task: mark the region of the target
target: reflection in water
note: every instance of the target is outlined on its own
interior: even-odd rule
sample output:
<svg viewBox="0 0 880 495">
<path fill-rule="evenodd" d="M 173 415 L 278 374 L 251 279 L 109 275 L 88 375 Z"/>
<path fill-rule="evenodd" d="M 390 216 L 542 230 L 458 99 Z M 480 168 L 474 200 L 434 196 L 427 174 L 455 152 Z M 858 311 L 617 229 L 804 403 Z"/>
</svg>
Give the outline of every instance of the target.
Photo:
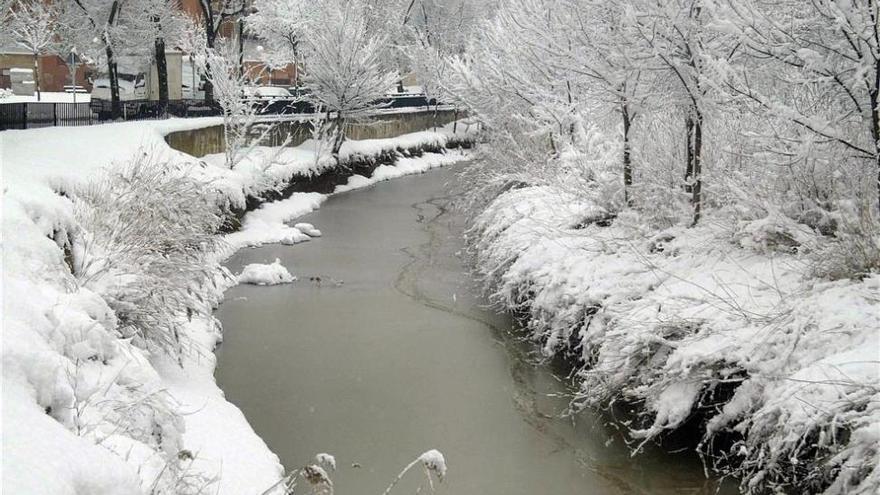
<svg viewBox="0 0 880 495">
<path fill-rule="evenodd" d="M 531 358 L 530 345 L 511 337 L 512 320 L 485 309 L 485 303 L 468 278 L 460 258 L 463 218 L 447 209 L 453 199 L 445 185 L 454 175 L 447 169 L 335 197 L 306 219 L 325 231 L 325 237 L 299 246 L 271 246 L 241 252 L 229 263 L 234 271 L 244 264 L 279 259 L 301 278 L 297 284 L 272 288 L 245 286 L 232 288 L 218 314 L 227 333 L 219 353 L 218 381 L 230 400 L 241 408 L 255 429 L 288 468 L 302 465 L 317 451 L 335 453 L 342 469 L 334 476 L 338 494 L 380 494 L 395 473 L 413 457 L 432 447 L 446 454 L 450 472 L 442 492 L 460 494 L 642 494 L 715 493 L 714 482 L 705 480 L 694 456 L 670 455 L 656 450 L 632 459 L 616 432 L 606 429 L 601 418 L 586 413 L 564 418 L 571 390 L 567 383 Z M 410 480 L 395 493 L 413 493 L 418 481 Z M 344 280 L 344 284 L 314 284 L 309 278 Z"/>
</svg>

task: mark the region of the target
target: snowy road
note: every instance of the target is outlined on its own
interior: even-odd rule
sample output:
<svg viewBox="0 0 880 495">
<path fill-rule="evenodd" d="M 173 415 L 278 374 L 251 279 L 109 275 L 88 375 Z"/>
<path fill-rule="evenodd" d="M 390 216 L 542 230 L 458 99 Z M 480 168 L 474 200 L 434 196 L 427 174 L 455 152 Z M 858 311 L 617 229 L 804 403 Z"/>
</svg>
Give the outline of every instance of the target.
<svg viewBox="0 0 880 495">
<path fill-rule="evenodd" d="M 528 346 L 510 337 L 511 321 L 485 310 L 458 256 L 463 218 L 448 210 L 452 198 L 446 186 L 460 165 L 332 197 L 319 210 L 302 218 L 324 231 L 324 237 L 296 246 L 273 245 L 239 252 L 229 263 L 235 273 L 244 265 L 279 260 L 300 278 L 295 284 L 272 287 L 239 286 L 229 290 L 217 314 L 224 326 L 225 340 L 219 351 L 217 378 L 228 399 L 240 407 L 256 431 L 288 468 L 305 465 L 318 451 L 335 454 L 340 468 L 334 476 L 337 494 L 379 494 L 401 467 L 420 453 L 433 447 L 445 453 L 450 472 L 441 494 L 714 493 L 714 482 L 706 481 L 696 459 L 653 451 L 632 460 L 619 437 L 605 429 L 597 418 L 582 413 L 575 422 L 558 418 L 566 405 L 569 388 L 545 366 L 535 367 L 528 359 Z M 413 473 L 409 485 L 401 484 L 395 493 L 413 493 L 419 474 Z"/>
</svg>

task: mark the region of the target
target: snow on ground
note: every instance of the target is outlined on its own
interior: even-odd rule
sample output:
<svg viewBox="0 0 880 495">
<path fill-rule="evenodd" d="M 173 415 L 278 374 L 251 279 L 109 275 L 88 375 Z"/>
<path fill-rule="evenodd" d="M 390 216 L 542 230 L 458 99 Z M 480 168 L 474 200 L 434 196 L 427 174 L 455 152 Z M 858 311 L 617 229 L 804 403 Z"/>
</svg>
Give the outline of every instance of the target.
<svg viewBox="0 0 880 495">
<path fill-rule="evenodd" d="M 807 276 L 807 262 L 784 248 L 774 248 L 765 232 L 766 220 L 742 224 L 733 236 L 721 218 L 707 217 L 699 227 L 653 231 L 636 212 L 622 212 L 609 227 L 587 221 L 601 211 L 587 200 L 547 186 L 530 186 L 502 193 L 477 219 L 473 237 L 479 270 L 498 305 L 529 315 L 528 331 L 546 355 L 567 354 L 581 359 L 579 404 L 603 408 L 617 400 L 644 404 L 642 422 L 629 425 L 631 437 L 644 442 L 680 426 L 697 411 L 706 416 L 706 442 L 715 434 L 732 430 L 744 436 L 730 452 L 747 480 L 828 476 L 837 481 L 826 493 L 876 493 L 880 486 L 880 278 L 876 273 L 862 280 L 825 281 Z"/>
<path fill-rule="evenodd" d="M 399 158 L 394 166 L 382 165 L 376 168 L 371 177 L 356 175 L 349 177 L 347 184 L 338 186 L 335 190 L 336 194 L 369 186 L 376 183 L 411 174 L 423 173 L 433 168 L 439 167 L 467 159 L 467 151 L 453 149 L 442 153 L 424 153 L 421 157 Z"/>
<path fill-rule="evenodd" d="M 307 235 L 311 237 L 320 237 L 323 235 L 319 229 L 315 228 L 313 224 L 301 222 L 294 225 L 294 229 L 295 227 Z"/>
<path fill-rule="evenodd" d="M 311 237 L 298 228 L 286 224 L 292 220 L 316 209 L 324 202 L 327 196 L 319 193 L 295 193 L 286 199 L 264 204 L 258 209 L 247 214 L 243 220 L 241 229 L 228 235 L 226 239 L 229 245 L 235 250 L 246 247 L 256 247 L 270 243 L 293 244 L 308 241 Z"/>
<path fill-rule="evenodd" d="M 323 171 L 328 163 L 307 148 L 283 150 L 289 161 L 264 168 L 255 160 L 230 171 L 170 149 L 162 137 L 169 132 L 219 124 L 218 118 L 117 123 L 86 127 L 50 128 L 0 132 L 0 161 L 3 167 L 3 335 L 2 360 L 3 488 L 10 493 L 97 494 L 194 492 L 203 484 L 211 485 L 207 492 L 234 495 L 261 492 L 280 478 L 283 469 L 237 408 L 226 400 L 214 381 L 215 357 L 212 350 L 222 337 L 218 323 L 209 315 L 180 317 L 189 351 L 178 358 L 137 346 L 119 335 L 121 325 L 107 301 L 86 287 L 69 270 L 66 248 L 70 239 L 87 234 L 77 225 L 71 193 L 91 184 L 139 152 L 152 155 L 151 166 L 190 162 L 189 174 L 215 187 L 226 203 L 243 207 L 245 198 L 276 179 Z M 297 194 L 286 200 L 267 204 L 245 216 L 242 230 L 224 237 L 231 248 L 216 253 L 218 261 L 242 246 L 304 240 L 321 232 L 306 223 L 290 227 L 285 223 L 319 206 L 326 195 Z M 375 143 L 350 143 L 349 147 L 371 150 L 444 141 L 447 130 Z M 218 274 L 213 288 L 202 288 L 206 302 L 216 304 L 232 282 Z M 441 158 L 434 157 L 431 165 L 403 160 L 401 173 L 385 170 L 386 178 L 435 166 Z"/>
<path fill-rule="evenodd" d="M 242 271 L 238 276 L 238 283 L 242 284 L 265 285 L 275 285 L 291 283 L 297 278 L 290 274 L 287 268 L 281 265 L 280 259 L 276 259 L 272 264 L 263 264 L 255 263 L 244 266 Z"/>
<path fill-rule="evenodd" d="M 74 93 L 58 92 L 42 92 L 38 101 L 36 93 L 29 96 L 11 94 L 5 97 L 0 98 L 0 104 L 9 103 L 32 102 L 55 103 L 89 103 L 91 98 L 91 93 L 77 93 L 74 98 Z"/>
</svg>

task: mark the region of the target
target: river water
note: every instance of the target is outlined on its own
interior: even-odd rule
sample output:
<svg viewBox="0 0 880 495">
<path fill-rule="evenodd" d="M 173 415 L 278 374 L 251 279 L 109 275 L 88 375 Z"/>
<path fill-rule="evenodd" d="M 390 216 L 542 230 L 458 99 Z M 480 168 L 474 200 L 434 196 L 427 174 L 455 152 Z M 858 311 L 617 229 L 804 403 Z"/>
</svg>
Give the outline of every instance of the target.
<svg viewBox="0 0 880 495">
<path fill-rule="evenodd" d="M 486 309 L 461 260 L 463 218 L 449 209 L 451 184 L 458 165 L 332 197 L 319 210 L 300 220 L 315 223 L 325 237 L 294 246 L 275 245 L 239 252 L 228 264 L 235 273 L 246 263 L 281 261 L 300 279 L 295 284 L 274 287 L 240 286 L 230 289 L 217 313 L 224 326 L 224 342 L 218 350 L 217 378 L 228 399 L 240 407 L 252 426 L 288 468 L 303 466 L 318 452 L 335 454 L 339 468 L 333 477 L 338 495 L 380 494 L 405 464 L 432 447 L 445 453 L 450 472 L 437 492 L 460 495 L 575 494 L 714 494 L 717 482 L 705 479 L 699 461 L 692 455 L 666 453 L 656 448 L 633 458 L 617 432 L 591 413 L 562 418 L 572 388 L 546 366 L 535 365 L 527 345 L 517 341 L 512 320 Z M 392 493 L 413 494 L 425 475 L 415 470 Z"/>
</svg>

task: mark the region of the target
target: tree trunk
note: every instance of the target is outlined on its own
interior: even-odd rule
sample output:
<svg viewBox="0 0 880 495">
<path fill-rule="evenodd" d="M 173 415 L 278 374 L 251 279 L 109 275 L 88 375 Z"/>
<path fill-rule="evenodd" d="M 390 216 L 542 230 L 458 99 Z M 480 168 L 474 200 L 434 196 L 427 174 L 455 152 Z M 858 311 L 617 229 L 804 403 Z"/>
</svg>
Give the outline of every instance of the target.
<svg viewBox="0 0 880 495">
<path fill-rule="evenodd" d="M 625 203 L 630 208 L 633 204 L 630 192 L 632 184 L 632 175 L 631 152 L 629 135 L 631 127 L 631 118 L 629 112 L 628 103 L 624 100 L 622 106 L 623 130 L 623 171 L 624 193 Z"/>
<path fill-rule="evenodd" d="M 874 82 L 873 86 L 869 92 L 871 107 L 871 126 L 874 148 L 874 165 L 877 176 L 877 183 L 876 181 L 877 190 L 878 210 L 880 210 L 880 108 L 877 107 L 880 102 L 880 63 L 875 62 L 874 71 Z"/>
<path fill-rule="evenodd" d="M 110 84 L 111 102 L 111 118 L 116 119 L 120 118 L 122 114 L 122 110 L 119 87 L 118 74 L 118 68 L 113 49 L 107 44 L 105 52 L 106 52 L 108 68 L 108 76 Z"/>
<path fill-rule="evenodd" d="M 244 44 L 244 35 L 245 31 L 244 24 L 244 20 L 241 16 L 238 23 L 238 44 L 239 66 L 238 68 L 239 72 L 239 76 L 244 76 L 245 72 Z"/>
<path fill-rule="evenodd" d="M 345 139 L 344 128 L 344 118 L 341 112 L 338 111 L 336 121 L 336 134 L 334 138 L 334 143 L 331 152 L 333 157 L 338 161 L 339 157 L 339 153 L 343 144 Z"/>
<path fill-rule="evenodd" d="M 694 122 L 690 112 L 686 118 L 686 168 L 684 188 L 685 192 L 691 193 L 693 188 L 691 183 L 694 172 Z"/>
<path fill-rule="evenodd" d="M 693 144 L 694 142 L 693 163 L 693 190 L 692 203 L 694 211 L 693 221 L 692 225 L 696 225 L 701 218 L 702 200 L 701 192 L 702 188 L 702 180 L 701 176 L 702 162 L 702 115 L 697 113 L 694 123 Z"/>
<path fill-rule="evenodd" d="M 165 116 L 169 99 L 168 74 L 165 50 L 165 40 L 160 36 L 155 39 L 155 59 L 156 61 L 159 97 L 159 109 L 160 115 Z"/>
<path fill-rule="evenodd" d="M 39 54 L 34 52 L 34 77 L 35 89 L 37 96 L 37 101 L 41 101 L 41 95 L 39 67 Z"/>
<path fill-rule="evenodd" d="M 206 45 L 208 49 L 213 49 L 215 44 L 215 34 L 213 30 L 213 21 L 211 16 L 205 16 L 206 38 Z M 206 74 L 204 86 L 204 101 L 207 103 L 214 103 L 214 96 L 213 85 L 210 79 Z M 206 72 L 210 72 L 211 68 L 209 64 L 206 63 L 205 68 Z"/>
<path fill-rule="evenodd" d="M 118 75 L 118 68 L 114 51 L 111 45 L 106 28 L 102 36 L 104 41 L 108 67 L 108 76 L 110 84 L 111 100 L 111 118 L 118 119 L 122 114 L 122 107 L 120 99 Z M 114 0 L 107 22 L 107 27 L 115 25 L 117 15 L 119 11 L 119 2 Z"/>
</svg>

